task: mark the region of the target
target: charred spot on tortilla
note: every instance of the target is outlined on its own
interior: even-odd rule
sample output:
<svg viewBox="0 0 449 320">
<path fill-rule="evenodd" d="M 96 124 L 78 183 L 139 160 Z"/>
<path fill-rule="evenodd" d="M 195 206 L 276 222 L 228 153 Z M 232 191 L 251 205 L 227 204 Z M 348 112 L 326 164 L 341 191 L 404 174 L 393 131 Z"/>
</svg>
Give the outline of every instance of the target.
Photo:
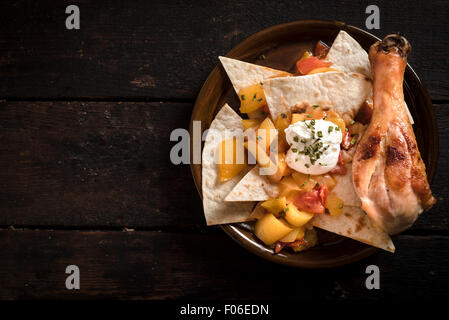
<svg viewBox="0 0 449 320">
<path fill-rule="evenodd" d="M 295 105 L 290 108 L 290 111 L 293 113 L 305 113 L 308 107 L 309 108 L 311 106 L 310 103 L 306 102 L 302 102 L 300 103 Z"/>
</svg>

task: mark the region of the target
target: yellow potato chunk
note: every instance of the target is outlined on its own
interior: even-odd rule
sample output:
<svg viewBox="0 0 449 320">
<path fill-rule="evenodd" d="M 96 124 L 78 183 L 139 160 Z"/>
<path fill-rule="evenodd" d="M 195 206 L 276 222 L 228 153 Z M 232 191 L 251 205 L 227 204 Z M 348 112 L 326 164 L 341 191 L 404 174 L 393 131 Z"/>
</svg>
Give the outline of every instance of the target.
<svg viewBox="0 0 449 320">
<path fill-rule="evenodd" d="M 258 83 L 259 84 L 252 85 L 242 89 L 240 91 L 238 94 L 240 101 L 240 113 L 249 113 L 257 110 L 265 105 L 266 105 L 266 101 L 263 89 L 262 84 Z"/>
<path fill-rule="evenodd" d="M 336 183 L 335 179 L 330 175 L 329 174 L 325 174 L 323 175 L 319 175 L 313 176 L 313 179 L 317 182 L 322 185 L 326 185 L 329 190 L 331 190 L 335 187 Z"/>
<path fill-rule="evenodd" d="M 287 176 L 291 174 L 291 171 L 287 164 L 285 160 L 285 156 L 283 153 L 279 153 L 277 159 L 277 170 L 275 174 L 268 176 L 271 182 L 277 183 L 283 178 L 281 177 Z"/>
<path fill-rule="evenodd" d="M 261 120 L 259 119 L 243 119 L 242 121 L 242 125 L 245 130 L 252 128 L 255 128 L 259 126 L 261 122 Z"/>
<path fill-rule="evenodd" d="M 298 210 L 294 204 L 290 203 L 285 210 L 285 218 L 287 222 L 296 227 L 300 227 L 306 224 L 309 220 L 313 218 L 314 215 L 310 213 L 305 212 Z"/>
<path fill-rule="evenodd" d="M 261 206 L 270 212 L 276 215 L 279 215 L 279 213 L 284 211 L 287 206 L 286 199 L 286 197 L 279 197 L 279 198 L 267 200 L 261 203 Z"/>
<path fill-rule="evenodd" d="M 292 231 L 292 228 L 285 222 L 281 219 L 277 219 L 272 213 L 269 213 L 257 221 L 255 225 L 255 229 L 254 233 L 259 239 L 267 245 L 271 245 L 285 236 Z"/>
<path fill-rule="evenodd" d="M 302 190 L 308 192 L 312 190 L 315 186 L 317 182 L 310 175 L 301 173 L 296 171 L 292 172 L 292 176 L 294 180 L 301 189 Z"/>
<path fill-rule="evenodd" d="M 262 145 L 263 149 L 264 147 L 266 151 L 268 154 L 270 150 L 270 146 L 273 140 L 276 138 L 277 134 L 276 129 L 273 123 L 269 117 L 267 117 L 260 125 L 256 133 L 257 143 Z"/>
<path fill-rule="evenodd" d="M 304 237 L 304 233 L 305 231 L 304 227 L 295 227 L 291 232 L 281 239 L 278 241 L 289 243 L 287 242 L 292 242 L 298 240 L 296 239 L 301 239 Z"/>
<path fill-rule="evenodd" d="M 344 202 L 334 194 L 329 194 L 326 198 L 326 207 L 328 210 L 331 216 L 337 216 L 341 214 L 344 206 Z"/>
<path fill-rule="evenodd" d="M 288 116 L 287 114 L 283 113 L 275 120 L 274 124 L 275 128 L 278 130 L 278 151 L 280 152 L 284 152 L 288 150 L 289 146 L 286 140 L 285 132 L 284 130 L 290 125 L 291 121 Z"/>
<path fill-rule="evenodd" d="M 326 120 L 329 121 L 330 121 L 337 125 L 340 129 L 342 133 L 342 135 L 345 131 L 346 127 L 345 122 L 341 116 L 336 112 L 332 110 L 328 110 L 330 111 L 327 111 L 327 116 Z"/>
<path fill-rule="evenodd" d="M 248 141 L 244 143 L 244 147 L 247 149 L 256 160 L 258 164 L 262 167 L 268 167 L 275 166 L 267 154 L 264 148 L 259 144 L 255 141 Z"/>
<path fill-rule="evenodd" d="M 284 196 L 288 199 L 287 200 L 293 196 L 297 193 L 301 191 L 301 189 L 295 181 L 291 176 L 287 176 L 289 177 L 285 177 L 280 181 L 279 186 L 280 196 Z"/>
<path fill-rule="evenodd" d="M 224 140 L 219 144 L 218 157 L 220 163 L 217 164 L 218 170 L 219 180 L 222 182 L 227 181 L 238 175 L 246 166 L 245 159 L 245 154 L 243 146 L 243 140 L 232 139 Z"/>
</svg>

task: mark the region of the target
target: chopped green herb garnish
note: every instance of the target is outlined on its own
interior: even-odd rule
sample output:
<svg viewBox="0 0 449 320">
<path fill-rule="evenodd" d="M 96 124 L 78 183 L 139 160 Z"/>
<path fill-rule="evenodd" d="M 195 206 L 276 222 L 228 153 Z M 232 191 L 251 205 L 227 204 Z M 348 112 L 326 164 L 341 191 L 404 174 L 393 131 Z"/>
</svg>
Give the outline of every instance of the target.
<svg viewBox="0 0 449 320">
<path fill-rule="evenodd" d="M 295 148 L 290 149 L 292 150 L 292 152 L 296 153 L 298 150 Z"/>
<path fill-rule="evenodd" d="M 345 131 L 348 132 L 350 130 L 347 128 L 345 128 Z"/>
<path fill-rule="evenodd" d="M 244 96 L 242 93 L 241 98 L 242 101 L 245 100 L 245 94 Z"/>
<path fill-rule="evenodd" d="M 286 117 L 287 119 L 287 115 L 285 113 L 281 113 L 281 117 L 285 119 Z"/>
<path fill-rule="evenodd" d="M 300 141 L 299 140 L 299 137 L 297 136 L 296 136 L 292 139 L 296 142 Z"/>
<path fill-rule="evenodd" d="M 263 86 L 264 85 L 263 82 L 260 82 L 260 85 Z"/>
<path fill-rule="evenodd" d="M 309 164 L 305 164 L 306 169 L 307 168 L 310 168 L 310 165 Z"/>
<path fill-rule="evenodd" d="M 302 143 L 306 143 L 308 141 L 304 138 L 302 138 L 301 141 Z"/>
<path fill-rule="evenodd" d="M 259 134 L 257 137 L 257 140 L 262 140 L 263 139 Z"/>
<path fill-rule="evenodd" d="M 311 106 L 315 109 L 319 107 L 319 105 L 316 104 L 316 105 Z"/>
<path fill-rule="evenodd" d="M 254 101 L 256 99 L 257 93 L 255 93 L 252 100 Z"/>
<path fill-rule="evenodd" d="M 343 204 L 341 202 L 338 206 L 339 209 L 342 209 L 343 208 Z"/>
<path fill-rule="evenodd" d="M 320 162 L 319 161 L 319 165 L 323 166 L 327 166 L 328 165 Z"/>
<path fill-rule="evenodd" d="M 260 103 L 260 102 L 264 99 L 260 98 L 256 101 Z"/>
<path fill-rule="evenodd" d="M 356 143 L 356 139 L 352 139 L 351 142 L 352 146 L 353 145 Z"/>
<path fill-rule="evenodd" d="M 315 120 L 311 120 L 311 125 L 314 126 L 315 124 Z"/>
<path fill-rule="evenodd" d="M 331 133 L 333 131 L 333 127 L 331 126 L 329 126 L 328 129 L 328 133 Z"/>
<path fill-rule="evenodd" d="M 318 137 L 323 137 L 323 135 L 322 131 L 318 131 L 317 133 Z"/>
<path fill-rule="evenodd" d="M 335 127 L 335 131 L 340 131 L 340 128 L 339 127 Z"/>
<path fill-rule="evenodd" d="M 263 54 L 262 53 L 259 57 L 260 60 L 265 60 L 266 58 L 267 57 Z"/>
<path fill-rule="evenodd" d="M 312 118 L 312 115 L 308 114 L 306 114 L 307 119 L 308 118 Z"/>
<path fill-rule="evenodd" d="M 351 120 L 350 125 L 352 125 L 356 122 L 354 120 Z"/>
</svg>

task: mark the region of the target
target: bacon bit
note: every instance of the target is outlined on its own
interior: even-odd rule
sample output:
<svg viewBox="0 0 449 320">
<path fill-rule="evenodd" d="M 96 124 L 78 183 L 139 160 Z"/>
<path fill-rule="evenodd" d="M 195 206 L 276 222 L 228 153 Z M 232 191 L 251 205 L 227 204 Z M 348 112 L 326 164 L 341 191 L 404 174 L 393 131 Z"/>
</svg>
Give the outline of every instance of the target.
<svg viewBox="0 0 449 320">
<path fill-rule="evenodd" d="M 336 167 L 331 170 L 330 173 L 340 175 L 345 175 L 347 170 L 344 164 L 343 156 L 343 152 L 341 149 L 340 151 L 339 158 Z"/>
<path fill-rule="evenodd" d="M 319 194 L 321 202 L 321 203 L 324 207 L 326 203 L 326 199 L 328 194 L 328 190 L 327 186 L 323 184 L 324 185 L 320 185 L 318 191 L 319 189 Z"/>
<path fill-rule="evenodd" d="M 320 192 L 320 188 L 315 188 L 310 191 L 301 193 L 295 196 L 293 202 L 296 207 L 300 210 L 305 211 L 310 213 L 321 214 L 325 212 L 325 207 L 321 201 Z"/>
<path fill-rule="evenodd" d="M 301 244 L 305 243 L 305 240 L 303 239 L 298 239 L 292 242 L 285 242 L 277 241 L 275 245 L 274 253 L 276 254 L 282 251 L 283 248 L 288 247 L 295 247 L 300 245 Z"/>
<path fill-rule="evenodd" d="M 323 42 L 321 40 L 316 43 L 316 44 L 314 52 L 315 52 L 315 57 L 316 55 L 319 59 L 323 59 L 327 54 L 329 50 L 329 46 L 328 46 Z"/>
</svg>

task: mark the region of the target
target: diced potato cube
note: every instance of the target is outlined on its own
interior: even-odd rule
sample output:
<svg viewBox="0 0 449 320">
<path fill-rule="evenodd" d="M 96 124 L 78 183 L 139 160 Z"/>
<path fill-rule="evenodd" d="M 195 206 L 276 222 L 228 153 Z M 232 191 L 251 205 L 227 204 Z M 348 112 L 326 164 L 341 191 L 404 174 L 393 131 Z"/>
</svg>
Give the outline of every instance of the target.
<svg viewBox="0 0 449 320">
<path fill-rule="evenodd" d="M 305 212 L 298 210 L 294 204 L 290 203 L 285 210 L 285 218 L 287 222 L 296 227 L 300 227 L 306 224 L 309 220 L 313 218 L 314 215 L 310 213 Z"/>
<path fill-rule="evenodd" d="M 346 127 L 345 122 L 341 116 L 336 112 L 332 110 L 327 111 L 327 116 L 326 120 L 329 121 L 330 121 L 337 125 L 340 129 L 342 133 L 343 134 L 344 134 Z"/>
<path fill-rule="evenodd" d="M 335 195 L 331 193 L 326 197 L 326 207 L 328 210 L 331 216 L 338 216 L 342 212 L 344 205 L 344 204 L 343 200 L 342 200 Z"/>
<path fill-rule="evenodd" d="M 280 181 L 279 186 L 280 196 L 284 196 L 288 199 L 291 198 L 299 192 L 302 190 L 291 176 L 287 176 L 289 177 L 285 177 Z"/>
<path fill-rule="evenodd" d="M 244 146 L 251 154 L 256 160 L 258 164 L 262 167 L 268 167 L 275 166 L 267 154 L 264 148 L 262 148 L 260 144 L 259 144 L 254 141 L 248 141 L 244 143 Z"/>
<path fill-rule="evenodd" d="M 275 127 L 273 123 L 269 117 L 267 117 L 260 125 L 256 133 L 257 143 L 262 145 L 263 149 L 264 147 L 266 151 L 268 154 L 270 150 L 270 146 L 272 142 L 277 136 L 276 128 Z"/>
<path fill-rule="evenodd" d="M 292 242 L 297 240 L 298 239 L 302 239 L 304 236 L 305 231 L 304 227 L 295 227 L 291 232 L 281 239 L 278 241 L 289 243 L 287 242 Z"/>
<path fill-rule="evenodd" d="M 263 106 L 266 105 L 266 101 L 262 85 L 258 83 L 259 84 L 252 85 L 248 87 L 241 89 L 238 95 L 241 103 L 240 110 L 241 113 L 249 113 L 257 110 Z"/>
<path fill-rule="evenodd" d="M 267 245 L 271 245 L 285 236 L 292 231 L 292 228 L 285 222 L 281 219 L 277 219 L 272 213 L 269 213 L 257 221 L 255 225 L 255 229 L 254 233 L 259 239 Z"/>
<path fill-rule="evenodd" d="M 261 206 L 270 212 L 276 215 L 279 215 L 279 213 L 284 211 L 287 206 L 286 197 L 283 196 L 278 198 L 274 199 L 267 200 L 261 203 Z"/>
<path fill-rule="evenodd" d="M 323 175 L 319 175 L 313 176 L 313 179 L 317 182 L 322 185 L 326 185 L 329 190 L 331 190 L 335 187 L 336 183 L 335 179 L 330 175 L 329 174 L 325 174 Z"/>
<path fill-rule="evenodd" d="M 289 126 L 291 121 L 290 120 L 289 116 L 286 114 L 282 113 L 275 121 L 274 123 L 275 127 L 278 131 L 278 151 L 280 152 L 284 152 L 288 150 L 289 146 L 286 140 L 285 132 L 284 130 Z"/>
<path fill-rule="evenodd" d="M 308 192 L 312 190 L 315 186 L 317 182 L 309 175 L 295 171 L 291 174 L 294 180 L 301 189 L 302 190 Z"/>
<path fill-rule="evenodd" d="M 277 170 L 275 174 L 267 176 L 272 182 L 277 183 L 283 178 L 281 177 L 287 176 L 291 174 L 291 171 L 287 164 L 285 160 L 285 154 L 281 153 L 279 153 L 277 159 Z"/>
<path fill-rule="evenodd" d="M 261 122 L 261 120 L 259 119 L 243 119 L 242 121 L 242 125 L 245 130 L 252 128 L 255 128 L 259 126 Z"/>
<path fill-rule="evenodd" d="M 219 144 L 218 158 L 221 163 L 217 163 L 218 169 L 218 173 L 220 181 L 223 182 L 231 179 L 236 176 L 246 167 L 245 154 L 243 146 L 243 140 L 232 139 L 224 140 Z"/>
</svg>

